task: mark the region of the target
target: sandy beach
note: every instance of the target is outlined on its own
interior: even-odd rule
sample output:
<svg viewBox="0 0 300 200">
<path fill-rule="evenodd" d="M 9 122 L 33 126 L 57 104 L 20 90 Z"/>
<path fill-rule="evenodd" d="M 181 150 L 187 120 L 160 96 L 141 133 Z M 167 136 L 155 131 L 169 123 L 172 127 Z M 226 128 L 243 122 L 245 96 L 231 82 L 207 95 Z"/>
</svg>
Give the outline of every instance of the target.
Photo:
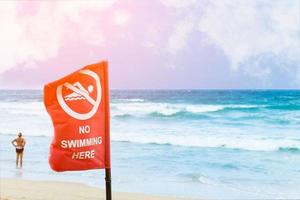
<svg viewBox="0 0 300 200">
<path fill-rule="evenodd" d="M 0 183 L 0 200 L 54 200 L 52 199 L 59 200 L 105 200 L 105 191 L 102 189 L 87 186 L 83 184 L 75 183 L 58 182 L 48 181 L 36 181 L 16 179 L 11 179 L 1 178 Z M 113 192 L 113 200 L 166 200 L 189 200 L 187 199 L 179 198 L 175 198 L 161 197 L 139 194 L 135 194 L 119 192 Z"/>
</svg>

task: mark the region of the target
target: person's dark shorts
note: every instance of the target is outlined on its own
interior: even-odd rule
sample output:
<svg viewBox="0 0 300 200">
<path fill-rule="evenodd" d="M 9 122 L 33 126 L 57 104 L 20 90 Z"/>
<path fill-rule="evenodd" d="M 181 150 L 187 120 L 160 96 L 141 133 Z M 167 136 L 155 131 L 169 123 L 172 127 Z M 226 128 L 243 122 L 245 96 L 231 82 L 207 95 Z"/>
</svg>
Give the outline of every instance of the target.
<svg viewBox="0 0 300 200">
<path fill-rule="evenodd" d="M 16 148 L 16 153 L 23 153 L 24 149 L 25 148 L 19 149 Z"/>
</svg>

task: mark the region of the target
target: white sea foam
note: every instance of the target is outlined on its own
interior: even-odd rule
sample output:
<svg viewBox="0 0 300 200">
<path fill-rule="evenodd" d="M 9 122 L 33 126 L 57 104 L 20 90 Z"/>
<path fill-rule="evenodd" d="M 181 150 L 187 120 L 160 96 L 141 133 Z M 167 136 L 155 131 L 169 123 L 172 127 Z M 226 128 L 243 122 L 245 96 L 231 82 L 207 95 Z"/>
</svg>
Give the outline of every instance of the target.
<svg viewBox="0 0 300 200">
<path fill-rule="evenodd" d="M 41 102 L 0 102 L 0 107 L 1 113 L 7 115 L 11 114 L 28 115 L 40 115 L 44 116 L 46 115 L 46 111 L 43 103 Z"/>
<path fill-rule="evenodd" d="M 38 136 L 49 136 L 53 135 L 51 121 L 42 102 L 0 102 L 0 120 L 1 118 L 0 125 L 1 129 L 0 132 L 3 134 L 10 134 L 14 135 L 19 132 L 23 132 L 25 135 Z"/>
<path fill-rule="evenodd" d="M 217 186 L 222 184 L 220 183 L 216 180 L 212 180 L 214 179 L 210 178 L 202 175 L 198 177 L 197 181 L 203 184 L 211 185 L 215 185 Z"/>
<path fill-rule="evenodd" d="M 160 114 L 166 116 L 170 116 L 180 112 L 187 112 L 197 114 L 219 111 L 228 108 L 248 108 L 255 107 L 252 105 L 217 105 L 195 104 L 168 103 L 162 103 L 146 102 L 142 99 L 126 99 L 127 102 L 118 103 L 112 102 L 111 105 L 111 112 L 112 116 L 129 115 L 135 116 L 139 116 L 151 114 Z M 9 114 L 32 115 L 36 115 L 45 116 L 46 112 L 45 108 L 42 102 L 0 102 L 0 110 Z"/>
<path fill-rule="evenodd" d="M 138 102 L 133 102 L 135 103 L 112 103 L 111 106 L 112 110 L 112 114 L 113 116 L 120 115 L 131 115 L 135 116 L 135 115 L 139 116 L 144 115 L 151 114 L 155 113 L 167 116 L 170 116 L 180 112 L 188 112 L 197 114 L 198 113 L 202 113 L 213 112 L 222 110 L 227 107 L 232 107 L 229 105 L 230 106 L 222 105 L 214 105 L 196 104 L 164 103 L 154 103 L 146 102 L 142 103 Z"/>
<path fill-rule="evenodd" d="M 112 112 L 113 116 L 115 110 L 117 114 L 124 114 L 137 115 L 141 115 L 153 113 L 161 113 L 165 115 L 170 115 L 174 114 L 179 111 L 178 107 L 171 104 L 163 103 L 125 103 L 127 104 L 121 103 L 113 103 L 111 104 Z"/>
<path fill-rule="evenodd" d="M 267 139 L 259 137 L 243 136 L 234 136 L 230 137 L 218 136 L 186 135 L 181 135 L 183 136 L 175 135 L 156 134 L 154 135 L 145 134 L 125 133 L 116 133 L 112 135 L 112 140 L 117 141 L 124 141 L 137 143 L 148 144 L 166 144 L 178 146 L 198 147 L 209 148 L 219 148 L 238 149 L 254 151 L 275 151 L 279 150 L 283 148 L 295 148 L 300 149 L 300 141 L 289 139 L 288 138 L 282 139 Z"/>
<path fill-rule="evenodd" d="M 183 105 L 183 109 L 184 107 L 186 111 L 193 113 L 199 113 L 212 112 L 221 110 L 225 108 L 227 106 L 217 105 Z"/>
<path fill-rule="evenodd" d="M 143 102 L 146 100 L 139 98 L 130 98 L 128 99 L 117 99 L 117 101 L 131 102 Z"/>
<path fill-rule="evenodd" d="M 291 139 L 286 135 L 280 139 L 274 139 L 274 133 L 265 131 L 264 127 L 260 128 L 260 134 L 250 134 L 250 129 L 248 134 L 239 134 L 239 132 L 246 132 L 237 127 L 233 129 L 237 131 L 229 135 L 224 125 L 216 125 L 216 129 L 214 129 L 215 135 L 203 134 L 199 133 L 200 128 L 214 130 L 203 125 L 189 126 L 185 128 L 184 134 L 179 134 L 182 124 L 178 127 L 173 124 L 162 124 L 160 128 L 152 131 L 157 134 L 149 134 L 150 126 L 146 120 L 141 120 L 141 123 L 127 124 L 126 127 L 135 127 L 136 133 L 127 132 L 123 126 L 118 127 L 119 123 L 123 123 L 122 120 L 112 121 L 113 132 L 112 132 L 112 141 L 125 141 L 149 144 L 147 143 L 165 144 L 195 147 L 214 147 L 233 148 L 257 151 L 274 151 L 283 148 L 293 148 L 300 149 L 300 140 Z M 0 119 L 1 134 L 15 134 L 21 130 L 25 135 L 40 136 L 53 136 L 53 129 L 50 118 L 48 115 L 42 102 L 0 102 Z M 128 102 L 126 103 L 111 103 L 112 116 L 125 114 L 138 116 L 147 115 L 153 113 L 159 113 L 168 116 L 173 115 L 179 112 L 203 113 L 219 111 L 223 109 L 235 107 L 240 108 L 248 108 L 255 107 L 255 105 L 219 105 L 189 104 L 175 103 L 177 104 L 165 103 L 137 102 Z M 171 130 L 168 132 L 159 133 L 159 130 Z"/>
</svg>

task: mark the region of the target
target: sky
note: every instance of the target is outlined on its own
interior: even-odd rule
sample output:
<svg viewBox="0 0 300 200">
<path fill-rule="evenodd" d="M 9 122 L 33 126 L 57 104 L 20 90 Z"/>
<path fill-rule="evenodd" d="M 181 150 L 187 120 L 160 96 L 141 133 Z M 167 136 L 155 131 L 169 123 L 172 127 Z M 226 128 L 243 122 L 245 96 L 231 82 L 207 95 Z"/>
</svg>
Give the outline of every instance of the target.
<svg viewBox="0 0 300 200">
<path fill-rule="evenodd" d="M 108 60 L 110 69 L 110 88 L 115 89 L 300 89 L 300 0 L 197 0 L 117 0 L 79 1 L 72 0 L 68 1 L 0 1 L 0 51 L 1 55 L 0 66 L 0 89 L 42 89 L 45 84 L 55 80 L 86 65 L 103 60 Z"/>
</svg>

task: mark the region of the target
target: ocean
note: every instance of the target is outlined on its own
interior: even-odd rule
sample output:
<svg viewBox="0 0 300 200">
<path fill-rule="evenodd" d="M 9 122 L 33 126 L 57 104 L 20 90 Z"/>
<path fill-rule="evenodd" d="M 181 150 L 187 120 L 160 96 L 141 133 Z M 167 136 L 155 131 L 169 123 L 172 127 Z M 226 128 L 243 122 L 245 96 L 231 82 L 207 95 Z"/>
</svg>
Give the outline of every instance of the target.
<svg viewBox="0 0 300 200">
<path fill-rule="evenodd" d="M 121 191 L 179 197 L 233 199 L 295 199 L 300 197 L 300 90 L 133 90 L 129 91 L 121 90 L 112 90 L 111 95 L 112 185 L 114 191 Z M 52 171 L 48 164 L 49 147 L 53 134 L 53 127 L 42 101 L 42 91 L 34 90 L 0 90 L 0 177 L 16 177 L 24 179 L 66 181 L 83 183 L 97 187 L 104 188 L 104 170 L 94 170 L 82 172 L 71 172 L 57 173 Z M 20 130 L 27 140 L 24 158 L 24 165 L 22 170 L 15 168 L 15 150 L 10 142 Z"/>
</svg>

